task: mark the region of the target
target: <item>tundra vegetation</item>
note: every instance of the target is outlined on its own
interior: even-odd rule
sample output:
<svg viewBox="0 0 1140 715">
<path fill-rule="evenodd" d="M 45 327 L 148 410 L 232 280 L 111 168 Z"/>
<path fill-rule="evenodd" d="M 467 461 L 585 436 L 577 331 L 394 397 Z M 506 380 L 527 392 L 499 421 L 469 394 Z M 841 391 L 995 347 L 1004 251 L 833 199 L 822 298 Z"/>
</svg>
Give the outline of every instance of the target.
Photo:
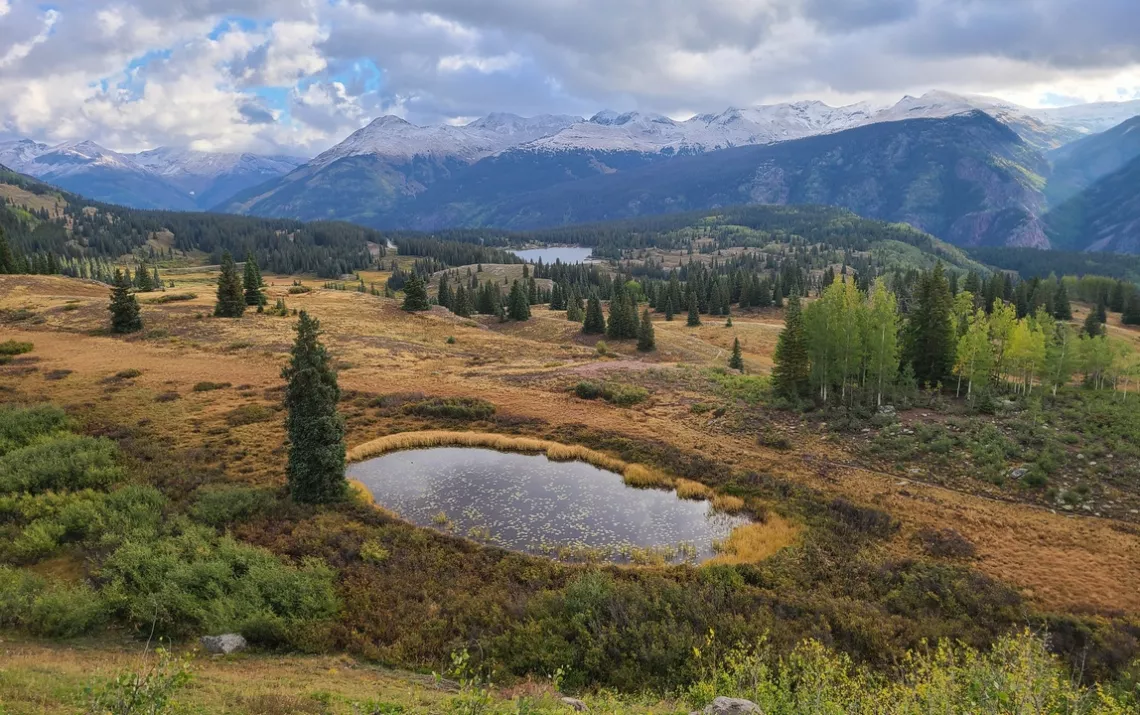
<svg viewBox="0 0 1140 715">
<path fill-rule="evenodd" d="M 1136 357 L 1139 332 L 1123 319 L 1136 289 L 1114 277 L 1009 276 L 903 228 L 755 213 L 724 221 L 580 230 L 580 242 L 621 263 L 524 266 L 498 250 L 507 243 L 396 235 L 398 249 L 365 261 L 346 247 L 338 275 L 280 273 L 290 259 L 227 239 L 223 248 L 270 268 L 244 282 L 235 265 L 195 267 L 137 246 L 152 285 L 174 282 L 181 300 L 144 300 L 141 331 L 108 331 L 108 285 L 89 280 L 128 266 L 104 257 L 57 255 L 56 265 L 88 275 L 0 275 L 0 556 L 0 620 L 6 651 L 0 701 L 11 712 L 115 711 L 111 704 L 138 697 L 179 712 L 559 712 L 563 693 L 583 698 L 595 712 L 690 712 L 719 695 L 749 698 L 771 713 L 966 712 L 1124 713 L 1138 708 L 1140 492 Z M 749 519 L 700 566 L 595 564 L 513 553 L 435 528 L 416 528 L 343 484 L 344 465 L 396 449 L 473 445 L 585 461 L 619 473 L 630 486 L 671 490 Z M 192 655 L 197 636 L 242 632 L 252 653 L 213 660 Z M 298 250 L 327 251 L 335 242 L 310 244 L 298 233 Z M 143 289 L 120 278 L 130 299 Z M 34 251 L 20 243 L 21 267 Z"/>
</svg>

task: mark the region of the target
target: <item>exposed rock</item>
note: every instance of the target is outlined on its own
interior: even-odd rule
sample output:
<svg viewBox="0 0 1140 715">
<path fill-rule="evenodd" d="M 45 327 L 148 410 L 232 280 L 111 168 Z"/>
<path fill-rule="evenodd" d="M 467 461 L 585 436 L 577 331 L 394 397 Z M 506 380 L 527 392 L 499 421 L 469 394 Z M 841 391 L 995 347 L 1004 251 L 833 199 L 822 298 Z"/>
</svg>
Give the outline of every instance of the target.
<svg viewBox="0 0 1140 715">
<path fill-rule="evenodd" d="M 762 709 L 754 703 L 745 699 L 729 698 L 724 696 L 715 698 L 713 702 L 704 709 L 704 710 L 692 713 L 691 715 L 741 715 L 746 714 L 763 715 Z"/>
<path fill-rule="evenodd" d="M 590 711 L 588 707 L 583 701 L 569 697 L 561 697 L 561 702 L 572 710 L 580 712 L 585 712 Z"/>
<path fill-rule="evenodd" d="M 1010 471 L 1010 476 L 1014 479 L 1020 479 L 1025 476 L 1028 472 L 1027 468 L 1022 467 L 1018 467 Z"/>
<path fill-rule="evenodd" d="M 230 633 L 214 636 L 203 636 L 200 641 L 205 650 L 209 653 L 226 655 L 244 650 L 247 646 L 246 640 L 239 634 Z"/>
</svg>

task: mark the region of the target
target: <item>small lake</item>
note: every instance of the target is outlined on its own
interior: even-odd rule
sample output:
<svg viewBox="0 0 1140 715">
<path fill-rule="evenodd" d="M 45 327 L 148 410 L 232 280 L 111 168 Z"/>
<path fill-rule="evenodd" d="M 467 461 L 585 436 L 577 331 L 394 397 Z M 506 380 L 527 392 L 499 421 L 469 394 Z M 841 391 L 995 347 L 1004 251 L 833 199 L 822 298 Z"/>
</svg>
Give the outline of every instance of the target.
<svg viewBox="0 0 1140 715">
<path fill-rule="evenodd" d="M 550 246 L 541 248 L 515 250 L 509 251 L 530 263 L 537 263 L 540 259 L 545 264 L 551 264 L 558 260 L 565 264 L 571 264 L 588 262 L 592 254 L 592 248 L 588 247 L 566 246 Z"/>
<path fill-rule="evenodd" d="M 672 491 L 628 487 L 620 475 L 580 462 L 553 462 L 543 455 L 522 455 L 477 448 L 432 448 L 396 452 L 350 466 L 347 476 L 364 484 L 379 504 L 415 524 L 518 551 L 568 560 L 604 560 L 622 563 L 646 558 L 646 550 L 669 561 L 698 563 L 714 556 L 713 541 L 724 540 L 735 527 L 748 523 L 747 518 L 713 512 L 709 501 L 680 500 Z"/>
</svg>

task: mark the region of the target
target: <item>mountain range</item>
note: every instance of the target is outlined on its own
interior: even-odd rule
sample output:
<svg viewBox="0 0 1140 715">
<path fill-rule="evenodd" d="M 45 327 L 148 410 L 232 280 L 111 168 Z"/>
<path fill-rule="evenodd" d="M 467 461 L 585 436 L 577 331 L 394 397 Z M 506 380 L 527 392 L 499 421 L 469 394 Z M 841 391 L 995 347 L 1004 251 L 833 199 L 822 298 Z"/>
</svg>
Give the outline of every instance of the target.
<svg viewBox="0 0 1140 715">
<path fill-rule="evenodd" d="M 835 107 L 813 101 L 730 109 L 681 121 L 647 113 L 603 111 L 586 120 L 574 116 L 492 114 L 465 125 L 417 126 L 395 116 L 380 117 L 314 159 L 209 154 L 163 149 L 128 156 L 85 142 L 50 147 L 26 141 L 0 143 L 0 163 L 94 198 L 148 208 L 201 209 L 304 220 L 339 219 L 377 228 L 435 229 L 476 225 L 524 229 L 752 202 L 829 204 L 872 218 L 908 223 L 961 246 L 1062 246 L 1076 250 L 1137 250 L 1130 204 L 1117 205 L 1132 176 L 1124 171 L 1140 150 L 1139 134 L 1129 124 L 1140 112 L 1140 100 L 1035 110 L 997 99 L 935 91 L 882 107 L 866 103 Z"/>
<path fill-rule="evenodd" d="M 204 210 L 249 187 L 287 173 L 303 163 L 305 159 L 289 156 L 265 156 L 248 153 L 215 153 L 167 148 L 161 148 L 134 154 L 117 153 L 91 141 L 68 142 L 54 146 L 24 139 L 0 142 L 0 164 L 89 198 L 141 209 Z"/>
</svg>

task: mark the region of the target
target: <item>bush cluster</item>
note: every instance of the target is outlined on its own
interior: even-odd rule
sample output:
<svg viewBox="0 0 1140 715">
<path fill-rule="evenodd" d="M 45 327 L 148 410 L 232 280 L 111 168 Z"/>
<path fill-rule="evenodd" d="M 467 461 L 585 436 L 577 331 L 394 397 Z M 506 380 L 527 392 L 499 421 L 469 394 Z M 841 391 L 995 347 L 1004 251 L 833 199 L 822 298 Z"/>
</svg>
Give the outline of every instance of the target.
<svg viewBox="0 0 1140 715">
<path fill-rule="evenodd" d="M 575 386 L 574 391 L 579 398 L 590 400 L 601 399 L 618 406 L 628 407 L 641 402 L 648 398 L 649 394 L 648 390 L 639 386 L 617 383 L 582 381 Z"/>
<path fill-rule="evenodd" d="M 487 419 L 494 415 L 495 409 L 493 404 L 485 400 L 477 398 L 460 397 L 458 398 L 433 398 L 403 405 L 402 409 L 406 413 L 424 417 L 474 421 Z"/>
</svg>

